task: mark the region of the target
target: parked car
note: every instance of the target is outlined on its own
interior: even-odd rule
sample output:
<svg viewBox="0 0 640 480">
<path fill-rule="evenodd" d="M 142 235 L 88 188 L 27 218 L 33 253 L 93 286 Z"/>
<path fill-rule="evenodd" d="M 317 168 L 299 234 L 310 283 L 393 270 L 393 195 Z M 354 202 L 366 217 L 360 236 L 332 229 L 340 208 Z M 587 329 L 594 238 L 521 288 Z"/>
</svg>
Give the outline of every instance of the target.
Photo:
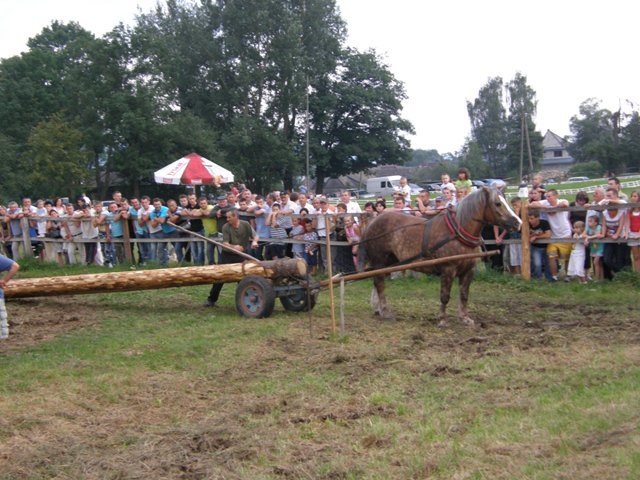
<svg viewBox="0 0 640 480">
<path fill-rule="evenodd" d="M 589 179 L 589 177 L 583 176 L 577 176 L 575 177 L 569 177 L 567 180 L 567 182 L 577 182 L 588 181 Z"/>
<path fill-rule="evenodd" d="M 422 182 L 418 184 L 422 189 L 432 192 L 435 191 L 440 191 L 440 184 L 433 182 Z"/>
<path fill-rule="evenodd" d="M 357 197 L 360 198 L 364 199 L 367 198 L 375 198 L 375 195 L 372 193 L 370 193 L 365 190 L 359 190 L 357 193 Z"/>
<path fill-rule="evenodd" d="M 411 189 L 411 195 L 414 196 L 418 195 L 423 189 L 422 187 L 414 183 L 410 183 L 408 184 Z"/>
</svg>

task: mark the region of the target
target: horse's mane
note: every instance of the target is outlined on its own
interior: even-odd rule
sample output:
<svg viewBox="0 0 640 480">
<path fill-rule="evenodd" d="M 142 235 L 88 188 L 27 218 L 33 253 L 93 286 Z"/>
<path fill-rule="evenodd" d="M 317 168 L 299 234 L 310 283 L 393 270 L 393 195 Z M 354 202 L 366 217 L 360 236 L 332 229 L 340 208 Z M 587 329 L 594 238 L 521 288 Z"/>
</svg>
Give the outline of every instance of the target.
<svg viewBox="0 0 640 480">
<path fill-rule="evenodd" d="M 483 187 L 472 192 L 459 203 L 456 208 L 456 215 L 460 223 L 466 223 L 466 221 L 478 217 L 477 213 L 485 208 L 492 193 L 491 188 Z"/>
</svg>

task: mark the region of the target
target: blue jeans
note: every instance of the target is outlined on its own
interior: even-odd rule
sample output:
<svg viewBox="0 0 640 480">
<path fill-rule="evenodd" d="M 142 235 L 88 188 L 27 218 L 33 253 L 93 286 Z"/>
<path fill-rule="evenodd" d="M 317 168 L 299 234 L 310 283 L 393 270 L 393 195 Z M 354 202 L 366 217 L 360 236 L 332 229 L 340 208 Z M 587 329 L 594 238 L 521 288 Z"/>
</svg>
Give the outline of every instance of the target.
<svg viewBox="0 0 640 480">
<path fill-rule="evenodd" d="M 205 259 L 204 242 L 199 240 L 191 240 L 190 245 L 192 258 L 194 265 L 198 265 L 200 266 L 204 265 Z M 197 232 L 193 232 L 204 236 L 204 230 Z"/>
<path fill-rule="evenodd" d="M 158 259 L 161 266 L 168 266 L 168 251 L 166 242 L 160 242 L 151 244 L 153 249 L 157 254 L 153 256 Z M 165 233 L 162 230 L 149 235 L 153 239 L 163 239 L 167 238 Z"/>
<path fill-rule="evenodd" d="M 207 258 L 208 265 L 212 265 L 216 263 L 215 260 L 215 251 L 218 250 L 218 259 L 220 255 L 220 248 L 215 245 L 211 243 L 207 242 L 206 246 Z M 219 239 L 218 234 L 212 234 L 207 237 L 213 240 L 218 241 Z"/>
<path fill-rule="evenodd" d="M 542 278 L 544 268 L 546 259 L 546 248 L 538 248 L 532 246 L 530 250 L 531 252 L 531 278 Z"/>
<path fill-rule="evenodd" d="M 175 242 L 174 244 L 177 260 L 180 264 L 183 262 L 185 255 L 189 246 L 188 236 L 183 233 L 178 234 L 178 238 L 182 239 L 182 241 Z"/>
</svg>

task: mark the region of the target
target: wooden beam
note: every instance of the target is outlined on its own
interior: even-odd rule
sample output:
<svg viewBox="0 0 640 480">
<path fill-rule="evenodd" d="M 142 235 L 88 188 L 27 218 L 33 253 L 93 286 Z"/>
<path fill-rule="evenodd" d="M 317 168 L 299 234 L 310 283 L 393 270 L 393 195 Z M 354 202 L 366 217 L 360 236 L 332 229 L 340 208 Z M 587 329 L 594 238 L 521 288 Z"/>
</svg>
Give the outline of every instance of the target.
<svg viewBox="0 0 640 480">
<path fill-rule="evenodd" d="M 18 298 L 132 291 L 189 286 L 205 284 L 237 282 L 250 275 L 272 278 L 293 276 L 303 278 L 306 274 L 306 265 L 303 260 L 289 259 L 281 259 L 273 261 L 251 262 L 206 266 L 103 273 L 68 276 L 15 279 L 4 289 L 5 298 Z"/>
</svg>

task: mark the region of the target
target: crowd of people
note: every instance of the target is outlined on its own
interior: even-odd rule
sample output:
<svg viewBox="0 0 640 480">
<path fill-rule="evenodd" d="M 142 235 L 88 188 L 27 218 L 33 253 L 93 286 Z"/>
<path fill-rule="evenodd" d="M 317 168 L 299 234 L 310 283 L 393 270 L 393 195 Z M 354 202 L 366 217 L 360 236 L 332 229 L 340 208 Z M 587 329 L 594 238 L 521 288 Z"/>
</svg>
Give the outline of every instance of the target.
<svg viewBox="0 0 640 480">
<path fill-rule="evenodd" d="M 432 192 L 423 189 L 413 200 L 406 178 L 402 178 L 390 206 L 382 196 L 361 206 L 347 190 L 340 192 L 337 205 L 332 205 L 324 195 L 309 196 L 301 192 L 272 192 L 265 196 L 257 195 L 242 186 L 214 198 L 188 193 L 166 201 L 146 196 L 128 199 L 116 190 L 110 202 L 92 201 L 82 194 L 72 204 L 61 199 L 32 201 L 29 197 L 0 208 L 0 238 L 6 256 L 15 260 L 33 253 L 44 261 L 66 264 L 93 264 L 111 267 L 126 260 L 143 265 L 152 261 L 166 267 L 171 259 L 181 264 L 206 265 L 220 262 L 222 249 L 200 238 L 206 237 L 216 241 L 223 240 L 228 211 L 236 211 L 240 220 L 249 224 L 258 239 L 256 246 L 246 245 L 246 253 L 260 260 L 287 257 L 304 258 L 313 271 L 327 269 L 326 259 L 318 245 L 329 239 L 335 243 L 332 266 L 334 272 L 350 273 L 357 268 L 356 258 L 363 226 L 369 219 L 386 211 L 396 211 L 429 218 L 445 208 L 453 208 L 473 190 L 469 170 L 460 167 L 455 182 L 446 173 L 442 175 L 439 192 L 432 199 Z M 596 188 L 591 203 L 586 192 L 579 192 L 574 203 L 559 199 L 554 189 L 546 190 L 539 175 L 534 177 L 529 193 L 529 222 L 532 234 L 532 272 L 534 277 L 546 276 L 549 281 L 558 280 L 558 266 L 564 266 L 567 278 L 611 278 L 613 274 L 632 263 L 637 271 L 640 267 L 638 242 L 640 214 L 638 208 L 554 212 L 545 209 L 566 206 L 616 205 L 626 203 L 617 178 L 612 177 L 607 188 Z M 495 240 L 495 247 L 507 252 L 504 256 L 491 257 L 492 266 L 501 270 L 505 259 L 509 271 L 520 274 L 521 256 L 519 243 L 505 241 L 519 238 L 519 232 L 508 234 L 495 226 L 483 230 L 484 240 Z M 548 238 L 564 239 L 573 237 L 580 238 L 588 247 L 578 247 L 579 242 L 537 243 L 536 240 Z M 574 268 L 582 257 L 584 265 L 594 269 L 593 275 Z M 598 243 L 599 238 L 628 239 L 628 243 Z M 511 203 L 515 213 L 520 214 L 521 200 L 513 197 Z M 135 239 L 133 250 L 126 252 L 125 236 Z M 638 202 L 638 192 L 632 192 L 631 201 Z M 506 185 L 503 181 L 497 188 L 503 190 Z"/>
<path fill-rule="evenodd" d="M 531 247 L 531 277 L 544 278 L 552 282 L 558 281 L 560 272 L 563 268 L 565 281 L 576 279 L 582 283 L 592 280 L 612 279 L 615 274 L 624 268 L 632 267 L 634 271 L 640 272 L 640 207 L 623 207 L 629 202 L 633 204 L 640 204 L 640 193 L 634 190 L 629 197 L 623 192 L 618 177 L 609 177 L 606 187 L 598 187 L 593 191 L 591 200 L 584 190 L 577 193 L 574 201 L 559 198 L 557 189 L 546 189 L 539 175 L 534 177 L 529 193 L 529 208 L 528 217 Z M 519 243 L 510 243 L 507 250 L 502 243 L 506 238 L 519 239 L 519 232 L 509 234 L 493 226 L 493 235 L 497 246 L 507 253 L 502 256 L 492 257 L 493 267 L 500 270 L 504 268 L 500 261 L 508 259 L 506 269 L 519 274 L 521 263 L 521 247 Z M 515 198 L 511 200 L 515 211 L 519 213 L 521 205 L 520 199 Z M 565 241 L 546 243 L 537 242 L 545 239 L 561 239 Z M 559 207 L 579 207 L 564 211 L 552 210 Z M 611 239 L 607 243 L 602 239 Z"/>
</svg>

